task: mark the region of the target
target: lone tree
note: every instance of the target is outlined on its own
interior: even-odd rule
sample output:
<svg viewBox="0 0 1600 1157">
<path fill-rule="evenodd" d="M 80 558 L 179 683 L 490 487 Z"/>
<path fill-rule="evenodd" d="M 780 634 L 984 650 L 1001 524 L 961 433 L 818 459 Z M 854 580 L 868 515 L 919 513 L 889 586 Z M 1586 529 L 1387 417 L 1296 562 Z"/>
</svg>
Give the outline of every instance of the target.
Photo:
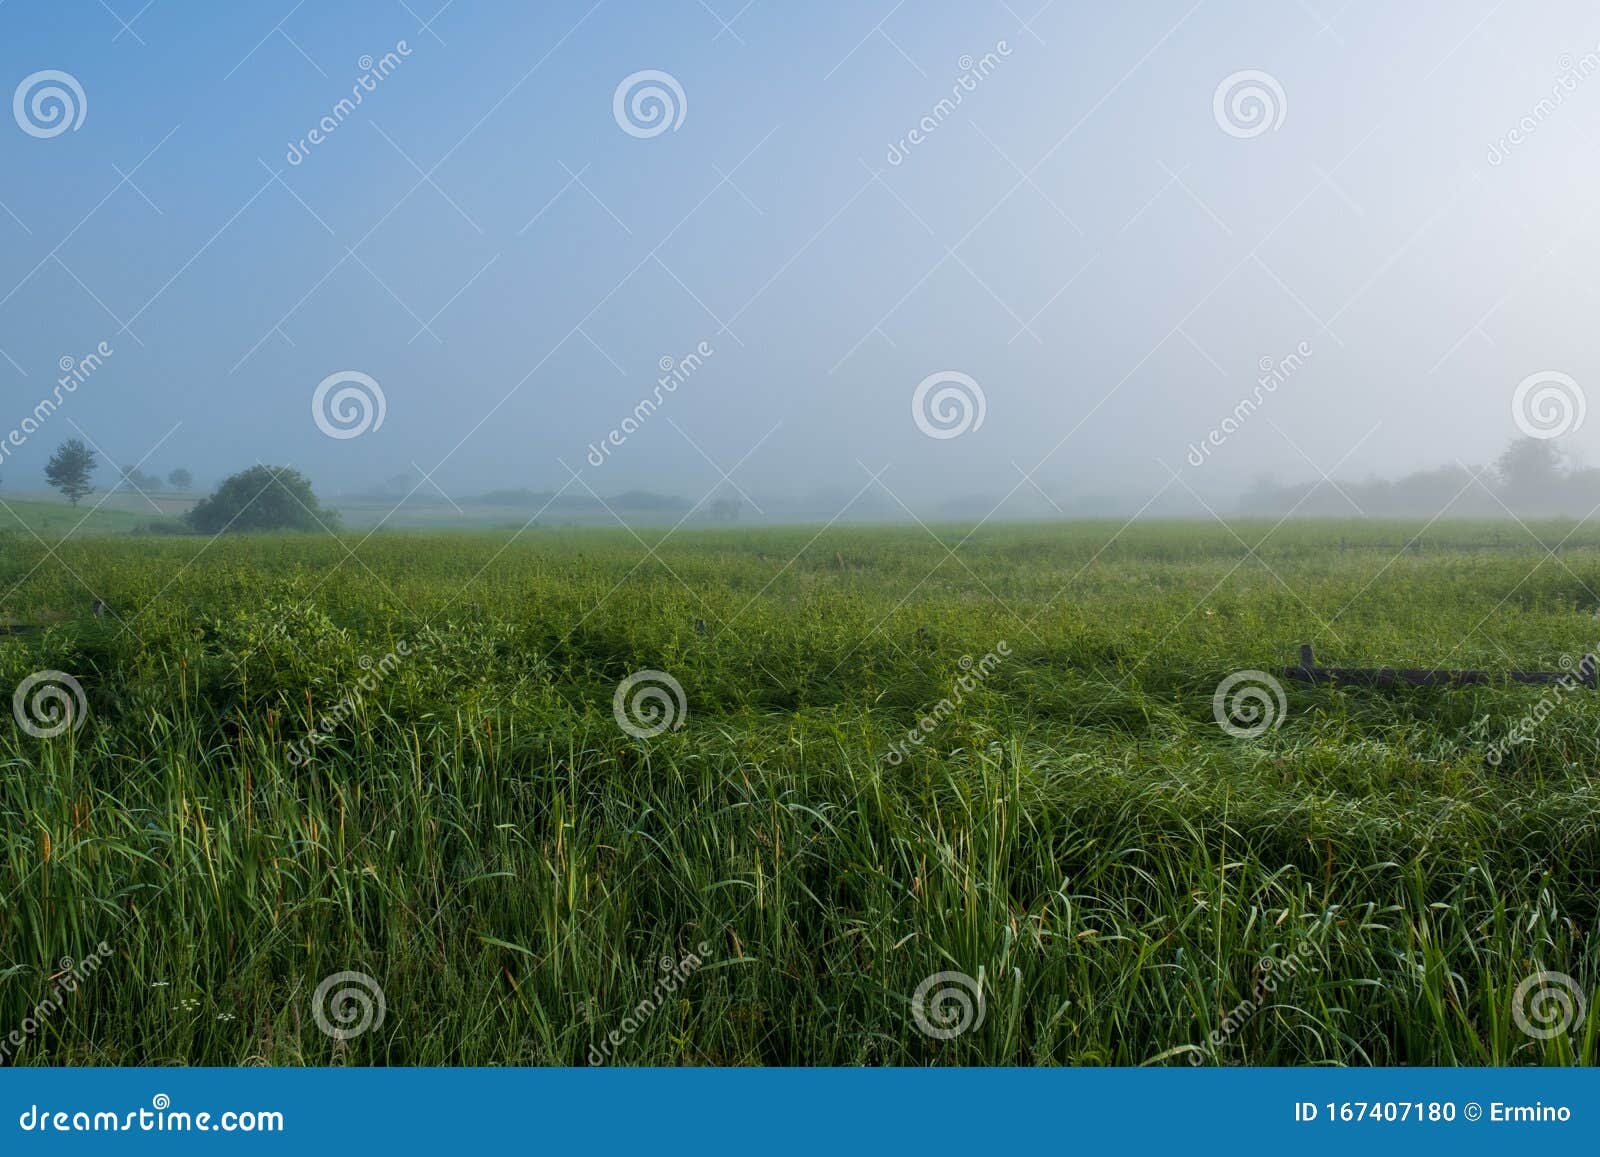
<svg viewBox="0 0 1600 1157">
<path fill-rule="evenodd" d="M 193 477 L 190 471 L 184 468 L 178 468 L 171 471 L 167 477 L 168 484 L 175 490 L 186 491 L 193 485 Z"/>
<path fill-rule="evenodd" d="M 213 494 L 197 503 L 184 517 L 192 529 L 202 533 L 217 534 L 227 531 L 288 530 L 308 531 L 334 527 L 337 523 L 337 514 L 320 506 L 308 479 L 298 471 L 290 468 L 259 465 L 235 474 L 223 481 Z"/>
<path fill-rule="evenodd" d="M 1522 509 L 1552 505 L 1557 499 L 1562 473 L 1562 463 L 1560 451 L 1550 441 L 1524 437 L 1511 442 L 1497 460 L 1496 465 L 1506 497 L 1515 506 Z"/>
<path fill-rule="evenodd" d="M 50 485 L 59 490 L 76 506 L 81 498 L 92 491 L 91 477 L 98 464 L 93 454 L 81 439 L 73 438 L 62 443 L 51 457 L 45 468 L 45 476 Z"/>
</svg>

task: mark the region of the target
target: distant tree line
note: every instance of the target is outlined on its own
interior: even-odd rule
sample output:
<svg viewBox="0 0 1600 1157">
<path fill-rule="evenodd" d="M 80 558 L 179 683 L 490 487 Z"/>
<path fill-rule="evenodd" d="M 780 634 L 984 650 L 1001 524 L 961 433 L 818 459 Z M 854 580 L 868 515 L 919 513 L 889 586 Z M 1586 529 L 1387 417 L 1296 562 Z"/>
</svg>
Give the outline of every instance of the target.
<svg viewBox="0 0 1600 1157">
<path fill-rule="evenodd" d="M 177 491 L 189 491 L 193 485 L 193 477 L 189 469 L 179 468 L 170 471 L 164 480 L 156 475 L 147 473 L 136 466 L 122 466 L 119 471 L 120 475 L 119 487 L 148 492 L 166 490 Z"/>
<path fill-rule="evenodd" d="M 1600 507 L 1600 469 L 1580 467 L 1566 460 L 1552 441 L 1524 438 L 1512 441 L 1489 468 L 1452 465 L 1414 472 L 1393 480 L 1374 477 L 1361 481 L 1329 481 L 1281 483 L 1269 476 L 1258 478 L 1242 496 L 1239 509 L 1248 514 L 1312 516 L 1431 516 L 1444 512 L 1450 515 L 1504 517 L 1509 512 L 1521 516 L 1584 516 Z"/>
<path fill-rule="evenodd" d="M 48 483 L 63 494 L 75 506 L 94 489 L 93 476 L 99 464 L 94 452 L 80 438 L 71 438 L 62 443 L 52 455 L 45 467 L 45 476 Z M 146 492 L 163 490 L 163 479 L 145 473 L 136 466 L 124 466 L 119 469 L 119 479 L 112 489 L 125 488 Z M 165 483 L 172 491 L 186 491 L 194 484 L 191 472 L 182 467 L 169 472 Z"/>
<path fill-rule="evenodd" d="M 308 530 L 330 531 L 340 526 L 337 513 L 321 506 L 304 474 L 290 468 L 259 465 L 232 475 L 223 481 L 213 493 L 198 502 L 178 521 L 151 524 L 150 531 L 165 533 L 189 531 L 216 535 L 227 531 Z M 94 490 L 93 476 L 99 464 L 93 451 L 78 437 L 64 441 L 51 456 L 45 468 L 46 480 L 75 506 Z M 146 491 L 160 488 L 162 481 L 133 467 L 122 467 L 112 489 L 125 488 Z M 188 490 L 194 483 L 189 470 L 174 469 L 165 480 L 175 490 Z"/>
</svg>

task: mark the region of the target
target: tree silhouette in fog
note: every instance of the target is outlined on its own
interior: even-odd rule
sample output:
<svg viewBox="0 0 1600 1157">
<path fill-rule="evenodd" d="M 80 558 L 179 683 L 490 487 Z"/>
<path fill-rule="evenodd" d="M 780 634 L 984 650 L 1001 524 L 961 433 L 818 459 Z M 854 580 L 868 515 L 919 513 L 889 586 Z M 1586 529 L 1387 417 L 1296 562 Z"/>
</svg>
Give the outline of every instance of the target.
<svg viewBox="0 0 1600 1157">
<path fill-rule="evenodd" d="M 1511 441 L 1489 469 L 1457 463 L 1416 471 L 1395 479 L 1371 477 L 1361 481 L 1325 480 L 1284 484 L 1269 476 L 1258 476 L 1240 498 L 1240 508 L 1244 513 L 1321 516 L 1476 516 L 1505 517 L 1508 511 L 1520 515 L 1587 515 L 1600 506 L 1600 470 L 1579 468 L 1568 462 L 1553 441 L 1526 437 Z"/>
<path fill-rule="evenodd" d="M 80 438 L 72 438 L 62 443 L 49 460 L 45 468 L 45 476 L 51 486 L 61 491 L 74 506 L 92 490 L 92 475 L 97 466 L 94 455 Z"/>
</svg>

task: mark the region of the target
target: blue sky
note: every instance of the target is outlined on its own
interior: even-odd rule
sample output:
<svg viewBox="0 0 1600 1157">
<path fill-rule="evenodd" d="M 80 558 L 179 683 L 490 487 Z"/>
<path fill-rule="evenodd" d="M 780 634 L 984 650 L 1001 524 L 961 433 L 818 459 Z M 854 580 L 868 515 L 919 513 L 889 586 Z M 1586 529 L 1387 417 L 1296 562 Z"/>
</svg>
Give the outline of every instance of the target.
<svg viewBox="0 0 1600 1157">
<path fill-rule="evenodd" d="M 1294 479 L 1490 459 L 1515 431 L 1508 405 L 1519 380 L 1552 368 L 1589 382 L 1600 79 L 1577 74 L 1600 40 L 1600 13 L 1580 4 L 1305 4 L 775 3 L 350 3 L 31 2 L 0 5 L 0 75 L 8 92 L 41 69 L 74 76 L 88 106 L 80 128 L 42 138 L 0 121 L 0 366 L 15 424 L 49 393 L 58 362 L 108 342 L 116 352 L 0 470 L 6 488 L 35 488 L 48 450 L 79 428 L 111 457 L 162 472 L 182 464 L 208 480 L 259 461 L 294 462 L 330 492 L 364 487 L 419 465 L 450 494 L 567 482 L 567 464 L 603 495 L 638 486 L 698 499 L 728 472 L 752 496 L 851 495 L 876 472 L 913 508 L 963 494 L 1155 493 L 1176 470 L 1200 494 L 1223 495 L 1264 469 Z M 340 370 L 369 374 L 385 395 L 384 424 L 355 438 L 329 438 L 311 418 L 316 384 Z M 984 392 L 985 422 L 953 439 L 925 437 L 909 410 L 917 383 L 944 370 L 968 375 Z M 618 83 L 645 68 L 670 73 L 685 95 L 681 125 L 641 140 L 612 115 Z M 1244 138 L 1223 130 L 1212 99 L 1226 76 L 1265 71 L 1282 92 L 1282 123 Z M 1304 346 L 1313 353 L 1201 469 L 1184 456 L 1251 391 L 1262 363 Z M 660 363 L 706 342 L 715 352 L 597 468 L 584 455 L 654 390 Z M 285 157 L 378 58 L 404 41 L 409 53 L 300 164 Z M 947 117 L 933 111 L 986 52 L 996 62 Z M 895 165 L 888 149 L 930 114 L 937 125 Z M 1557 107 L 1534 111 L 1566 75 L 1577 76 Z M 1494 161 L 1494 144 L 1521 122 L 1532 125 Z M 1581 458 L 1593 428 L 1564 443 Z"/>
</svg>

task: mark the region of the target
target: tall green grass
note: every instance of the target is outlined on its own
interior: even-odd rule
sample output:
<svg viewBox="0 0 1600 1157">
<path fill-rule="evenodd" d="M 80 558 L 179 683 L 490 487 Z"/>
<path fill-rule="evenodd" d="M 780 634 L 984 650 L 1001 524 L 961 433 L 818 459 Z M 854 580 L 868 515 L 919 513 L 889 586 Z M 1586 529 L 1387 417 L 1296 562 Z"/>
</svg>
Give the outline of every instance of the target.
<svg viewBox="0 0 1600 1157">
<path fill-rule="evenodd" d="M 104 939 L 113 952 L 16 1051 L 16 1064 L 580 1064 L 615 1029 L 614 1064 L 1592 1064 L 1599 1011 L 1549 1040 L 1519 1030 L 1511 997 L 1532 972 L 1564 972 L 1594 996 L 1600 848 L 1595 692 L 1571 692 L 1497 768 L 1483 754 L 1550 690 L 1512 686 L 1390 691 L 1288 685 L 1283 721 L 1254 741 L 1226 735 L 1212 717 L 1212 690 L 1234 670 L 1282 668 L 1307 641 L 1330 663 L 1551 668 L 1599 643 L 1600 533 L 1580 529 L 1554 558 L 1517 527 L 1437 522 L 1408 550 L 1417 526 L 1312 523 L 1266 524 L 1224 527 L 1087 525 L 966 530 L 801 529 L 673 534 L 652 558 L 626 533 L 572 532 L 314 538 L 64 542 L 52 558 L 22 542 L 0 558 L 1 615 L 49 628 L 0 642 L 0 689 L 46 667 L 77 677 L 90 702 L 85 726 L 45 740 L 11 727 L 0 740 L 0 1041 L 49 993 L 62 956 L 81 961 Z M 645 667 L 673 674 L 688 699 L 681 728 L 640 741 L 611 718 L 617 681 Z M 342 970 L 369 974 L 384 992 L 384 1023 L 345 1041 L 321 1031 L 312 1010 L 318 983 Z M 981 977 L 983 1022 L 946 1041 L 917 1029 L 911 995 L 941 970 Z M 346 697 L 354 707 L 300 765 L 287 752 Z M 656 1007 L 640 1012 L 673 961 L 704 958 Z M 966 676 L 970 686 L 913 745 L 905 738 Z M 1012 655 L 979 681 L 969 665 L 1005 640 Z M 417 652 L 374 677 L 402 641 Z M 93 620 L 86 583 L 113 611 Z M 1550 546 L 1573 528 L 1536 526 Z M 1261 1008 L 1221 1031 L 1245 1000 Z"/>
</svg>

